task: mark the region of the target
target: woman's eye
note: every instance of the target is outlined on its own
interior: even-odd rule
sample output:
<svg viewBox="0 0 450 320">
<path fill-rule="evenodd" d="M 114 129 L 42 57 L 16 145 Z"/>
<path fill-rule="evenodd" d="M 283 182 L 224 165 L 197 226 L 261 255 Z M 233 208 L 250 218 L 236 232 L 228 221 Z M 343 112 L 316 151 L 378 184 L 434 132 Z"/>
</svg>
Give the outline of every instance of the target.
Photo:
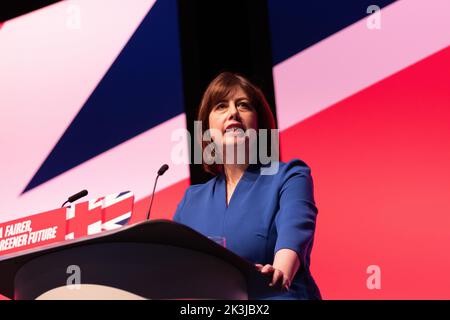
<svg viewBox="0 0 450 320">
<path fill-rule="evenodd" d="M 251 109 L 250 105 L 247 103 L 245 102 L 241 102 L 237 105 L 240 107 L 247 109 Z"/>
<path fill-rule="evenodd" d="M 222 110 L 226 108 L 226 105 L 224 104 L 220 104 L 216 106 L 217 111 L 218 110 Z"/>
</svg>

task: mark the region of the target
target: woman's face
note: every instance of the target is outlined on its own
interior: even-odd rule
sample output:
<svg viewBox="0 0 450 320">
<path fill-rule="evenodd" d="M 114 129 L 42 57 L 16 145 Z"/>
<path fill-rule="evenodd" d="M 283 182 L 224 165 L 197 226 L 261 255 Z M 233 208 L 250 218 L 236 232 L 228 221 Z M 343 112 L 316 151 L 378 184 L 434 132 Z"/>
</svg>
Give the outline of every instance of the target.
<svg viewBox="0 0 450 320">
<path fill-rule="evenodd" d="M 209 115 L 209 126 L 212 138 L 216 143 L 221 141 L 224 145 L 237 144 L 245 142 L 246 138 L 245 132 L 249 129 L 257 130 L 257 115 L 255 109 L 250 104 L 250 100 L 243 90 L 239 86 L 236 89 L 231 91 L 230 95 L 223 100 L 218 102 L 215 106 L 213 106 Z"/>
</svg>

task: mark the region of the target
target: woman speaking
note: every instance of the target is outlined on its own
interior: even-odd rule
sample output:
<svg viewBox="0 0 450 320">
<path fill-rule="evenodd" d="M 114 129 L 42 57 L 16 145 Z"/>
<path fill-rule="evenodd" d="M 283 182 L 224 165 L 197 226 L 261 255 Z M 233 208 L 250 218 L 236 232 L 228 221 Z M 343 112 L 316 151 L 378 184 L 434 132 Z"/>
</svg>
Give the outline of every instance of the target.
<svg viewBox="0 0 450 320">
<path fill-rule="evenodd" d="M 202 142 L 203 166 L 206 171 L 214 175 L 212 179 L 203 184 L 189 186 L 178 206 L 173 220 L 184 224 L 207 236 L 223 236 L 226 240 L 226 248 L 253 263 L 260 272 L 271 276 L 270 286 L 278 286 L 283 289 L 280 294 L 269 297 L 269 299 L 321 299 L 320 292 L 310 273 L 310 256 L 313 244 L 317 212 L 313 194 L 313 184 L 309 167 L 302 161 L 295 159 L 287 163 L 277 162 L 273 171 L 273 163 L 263 164 L 259 160 L 251 161 L 259 153 L 262 144 L 258 135 L 254 142 L 248 132 L 258 132 L 275 130 L 274 117 L 266 100 L 260 89 L 241 76 L 233 73 L 225 72 L 218 75 L 208 86 L 203 96 L 198 113 L 198 121 L 201 121 L 202 138 L 206 132 L 212 139 Z M 230 150 L 244 150 L 244 156 Z M 272 170 L 263 171 L 268 165 L 272 166 Z"/>
</svg>

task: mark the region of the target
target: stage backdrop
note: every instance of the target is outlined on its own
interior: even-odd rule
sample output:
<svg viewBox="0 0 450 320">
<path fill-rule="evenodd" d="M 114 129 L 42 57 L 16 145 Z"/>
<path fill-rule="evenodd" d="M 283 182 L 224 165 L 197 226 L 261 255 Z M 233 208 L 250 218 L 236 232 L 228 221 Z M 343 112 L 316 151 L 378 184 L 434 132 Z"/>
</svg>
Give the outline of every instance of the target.
<svg viewBox="0 0 450 320">
<path fill-rule="evenodd" d="M 173 201 L 166 201 L 167 192 L 162 192 L 152 211 L 154 218 L 173 213 L 174 202 L 179 199 L 189 182 L 189 168 L 187 163 L 178 165 L 171 165 L 172 133 L 175 129 L 186 128 L 183 100 L 177 5 L 176 0 L 134 0 L 125 6 L 121 0 L 77 0 L 63 1 L 5 22 L 0 29 L 0 137 L 2 151 L 0 166 L 1 222 L 58 207 L 72 194 L 84 189 L 89 190 L 89 199 L 127 190 L 132 190 L 138 202 L 135 207 L 145 209 L 157 171 L 162 164 L 168 163 L 170 168 L 158 184 L 157 193 L 169 187 Z"/>
<path fill-rule="evenodd" d="M 315 185 L 315 193 L 319 211 L 315 244 L 312 256 L 312 270 L 325 299 L 450 299 L 450 289 L 450 139 L 450 2 L 445 0 L 426 3 L 419 0 L 397 1 L 358 1 L 342 2 L 318 1 L 310 2 L 269 0 L 274 65 L 273 70 L 278 119 L 281 132 L 281 153 L 284 161 L 298 156 L 311 166 Z M 369 7 L 376 2 L 380 7 Z"/>
<path fill-rule="evenodd" d="M 281 130 L 282 160 L 299 157 L 311 166 L 319 212 L 314 250 L 312 256 L 312 270 L 325 299 L 389 299 L 450 298 L 450 231 L 450 89 L 450 36 L 449 1 L 439 0 L 428 3 L 418 0 L 399 1 L 378 1 L 381 12 L 368 1 L 332 5 L 329 1 L 304 2 L 268 0 L 278 123 Z M 133 191 L 136 201 L 134 208 L 137 218 L 145 213 L 156 172 L 164 162 L 171 167 L 159 181 L 151 218 L 170 218 L 189 183 L 189 165 L 171 163 L 174 130 L 186 127 L 184 109 L 176 0 L 132 0 L 124 7 L 121 0 L 69 0 L 58 3 L 8 21 L 0 25 L 0 190 L 0 223 L 56 208 L 71 194 L 87 188 L 92 198 L 127 190 Z"/>
</svg>

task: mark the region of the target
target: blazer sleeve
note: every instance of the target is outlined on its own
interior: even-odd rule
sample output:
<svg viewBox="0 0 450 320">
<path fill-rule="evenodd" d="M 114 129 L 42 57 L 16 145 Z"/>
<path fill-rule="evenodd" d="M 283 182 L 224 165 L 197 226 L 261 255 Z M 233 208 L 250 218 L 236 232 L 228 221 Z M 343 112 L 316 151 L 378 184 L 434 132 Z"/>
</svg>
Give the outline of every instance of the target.
<svg viewBox="0 0 450 320">
<path fill-rule="evenodd" d="M 288 163 L 283 173 L 282 184 L 279 193 L 279 199 L 280 209 L 275 219 L 275 223 L 277 231 L 277 238 L 275 248 L 275 252 L 281 249 L 286 248 L 293 250 L 297 253 L 301 262 L 301 268 L 309 269 L 310 255 L 314 237 L 316 222 L 316 218 L 318 211 L 315 204 L 313 192 L 313 182 L 310 169 L 305 163 L 296 159 Z"/>
</svg>

